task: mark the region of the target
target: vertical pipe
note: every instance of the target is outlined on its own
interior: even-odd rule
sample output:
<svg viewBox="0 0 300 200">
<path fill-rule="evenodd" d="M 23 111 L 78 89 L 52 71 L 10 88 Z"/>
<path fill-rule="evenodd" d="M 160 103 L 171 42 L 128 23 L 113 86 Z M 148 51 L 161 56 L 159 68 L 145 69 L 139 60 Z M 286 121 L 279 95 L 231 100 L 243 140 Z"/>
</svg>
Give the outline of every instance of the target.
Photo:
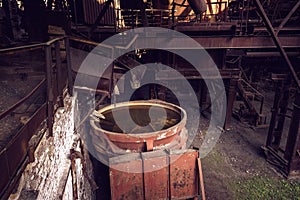
<svg viewBox="0 0 300 200">
<path fill-rule="evenodd" d="M 53 114 L 54 110 L 53 97 L 52 78 L 52 61 L 51 50 L 51 46 L 45 46 L 45 53 L 46 69 L 47 87 L 47 123 L 49 132 L 48 136 L 51 137 L 53 136 Z"/>
<path fill-rule="evenodd" d="M 64 106 L 63 101 L 63 86 L 65 82 L 65 80 L 63 80 L 62 73 L 62 66 L 60 50 L 60 43 L 61 42 L 57 41 L 55 43 L 55 53 L 56 59 L 57 77 L 57 86 L 59 102 L 58 103 L 60 107 L 62 107 Z"/>
<path fill-rule="evenodd" d="M 66 36 L 65 41 L 66 54 L 67 64 L 67 68 L 68 84 L 68 91 L 71 96 L 73 96 L 73 87 L 72 70 L 71 55 L 70 48 L 70 44 L 68 36 L 67 38 Z"/>
<path fill-rule="evenodd" d="M 203 174 L 201 162 L 200 158 L 197 158 L 198 167 L 200 183 L 201 193 L 202 200 L 206 200 L 205 190 L 204 187 L 204 183 Z"/>
</svg>

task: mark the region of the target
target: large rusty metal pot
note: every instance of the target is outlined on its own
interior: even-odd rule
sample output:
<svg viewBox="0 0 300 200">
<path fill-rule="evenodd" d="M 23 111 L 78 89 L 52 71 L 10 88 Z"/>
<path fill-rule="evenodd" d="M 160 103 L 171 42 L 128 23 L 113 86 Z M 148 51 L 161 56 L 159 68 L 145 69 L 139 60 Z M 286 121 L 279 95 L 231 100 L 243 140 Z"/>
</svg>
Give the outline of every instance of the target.
<svg viewBox="0 0 300 200">
<path fill-rule="evenodd" d="M 101 151 L 110 149 L 114 152 L 116 148 L 111 145 L 112 144 L 126 152 L 142 152 L 165 148 L 172 146 L 178 149 L 185 145 L 186 139 L 186 132 L 185 128 L 187 117 L 185 110 L 178 106 L 173 104 L 157 100 L 149 100 L 147 101 L 133 101 L 113 104 L 102 108 L 96 111 L 104 118 L 99 121 L 94 119 L 90 120 L 91 127 L 92 141 L 96 150 L 101 149 Z M 128 116 L 126 118 L 122 118 L 123 114 L 129 111 L 131 119 L 136 126 L 132 126 L 132 124 L 128 123 L 128 127 L 121 129 L 113 117 L 117 115 L 119 119 L 123 119 L 122 124 L 127 124 Z M 166 113 L 164 117 L 160 114 L 162 110 Z M 108 142 L 103 139 L 104 138 L 109 140 Z M 102 144 L 106 143 L 107 147 Z M 181 133 L 185 131 L 185 135 Z"/>
</svg>

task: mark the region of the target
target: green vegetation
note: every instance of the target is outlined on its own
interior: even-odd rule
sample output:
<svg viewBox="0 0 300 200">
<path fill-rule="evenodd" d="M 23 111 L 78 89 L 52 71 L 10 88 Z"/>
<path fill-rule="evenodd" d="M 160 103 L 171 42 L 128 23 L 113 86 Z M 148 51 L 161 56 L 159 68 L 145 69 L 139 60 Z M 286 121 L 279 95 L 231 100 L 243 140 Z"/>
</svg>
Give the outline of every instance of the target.
<svg viewBox="0 0 300 200">
<path fill-rule="evenodd" d="M 232 190 L 234 194 L 234 199 L 243 200 L 243 199 L 248 200 L 274 200 L 278 199 L 283 200 L 300 200 L 300 183 L 293 181 L 288 181 L 284 179 L 272 178 L 265 177 L 259 176 L 255 176 L 248 179 L 236 181 L 229 183 Z"/>
</svg>

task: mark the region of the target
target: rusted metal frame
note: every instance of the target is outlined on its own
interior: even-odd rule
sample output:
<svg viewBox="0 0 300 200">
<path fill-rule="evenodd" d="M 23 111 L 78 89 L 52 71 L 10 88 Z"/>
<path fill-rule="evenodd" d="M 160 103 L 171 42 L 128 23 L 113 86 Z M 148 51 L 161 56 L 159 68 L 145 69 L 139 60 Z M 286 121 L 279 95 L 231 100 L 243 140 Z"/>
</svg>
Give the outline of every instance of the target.
<svg viewBox="0 0 300 200">
<path fill-rule="evenodd" d="M 199 177 L 200 186 L 201 190 L 201 194 L 202 200 L 206 200 L 206 198 L 204 186 L 203 172 L 202 170 L 201 159 L 199 158 L 197 158 L 198 169 Z"/>
<path fill-rule="evenodd" d="M 283 20 L 276 30 L 276 34 L 277 36 L 280 31 L 288 21 L 294 13 L 299 7 L 300 5 L 300 1 L 297 1 L 297 2 L 292 9 L 288 14 Z"/>
<path fill-rule="evenodd" d="M 298 91 L 296 95 L 295 100 L 293 104 L 293 113 L 289 129 L 289 131 L 286 145 L 284 158 L 288 160 L 289 161 L 288 168 L 288 175 L 292 175 L 290 176 L 296 175 L 300 176 L 300 171 L 299 167 L 300 163 L 300 116 L 300 92 Z"/>
<path fill-rule="evenodd" d="M 70 44 L 70 40 L 73 41 L 82 43 L 95 46 L 100 46 L 109 49 L 111 52 L 111 58 L 114 59 L 114 54 L 115 48 L 112 46 L 99 43 L 91 41 L 73 37 L 69 37 L 71 38 L 65 38 L 66 55 L 67 59 L 67 66 L 68 84 L 68 90 L 70 95 L 73 96 L 73 88 L 74 86 L 72 74 L 72 65 L 71 61 Z M 136 39 L 137 37 L 135 36 L 133 41 L 130 42 L 126 47 L 120 46 L 116 46 L 116 48 L 123 49 L 125 48 L 126 49 L 130 47 Z M 95 90 L 95 92 L 103 93 L 107 93 L 105 91 L 99 90 Z M 75 88 L 77 89 L 88 90 L 90 89 L 84 88 Z M 113 69 L 112 70 L 113 72 Z"/>
<path fill-rule="evenodd" d="M 32 96 L 36 91 L 40 89 L 43 84 L 45 83 L 46 79 L 43 79 L 30 93 L 20 100 L 5 111 L 0 114 L 0 120 L 7 116 L 9 114 L 19 106 Z"/>
<path fill-rule="evenodd" d="M 227 48 L 234 49 L 276 49 L 276 46 L 272 40 L 271 36 L 204 36 L 191 36 L 191 38 L 201 45 L 204 49 L 229 49 Z M 290 49 L 299 49 L 300 42 L 300 38 L 297 36 L 281 36 L 280 38 L 282 45 L 283 43 L 283 48 Z M 159 44 L 163 42 L 166 42 L 165 38 L 161 37 L 157 37 L 153 38 L 147 38 L 147 43 Z M 187 41 L 183 38 L 173 38 L 170 43 L 178 44 L 182 44 L 190 41 Z M 137 46 L 140 45 L 145 45 L 146 41 L 141 38 L 136 41 Z M 189 35 L 188 31 L 188 27 L 185 27 L 185 34 Z M 168 50 L 168 48 L 165 49 Z"/>
<path fill-rule="evenodd" d="M 300 80 L 299 80 L 296 72 L 285 51 L 283 48 L 279 39 L 275 33 L 271 23 L 266 14 L 259 0 L 254 0 L 254 2 L 258 8 L 259 13 L 261 16 L 265 24 L 267 29 L 271 35 L 273 41 L 278 49 L 289 69 L 296 84 L 298 90 L 300 90 Z"/>
<path fill-rule="evenodd" d="M 31 129 L 37 129 L 38 126 L 42 123 L 47 116 L 46 114 L 47 112 L 47 103 L 44 103 L 28 122 L 29 125 L 28 126 L 33 128 Z M 29 142 L 28 153 L 29 161 L 30 163 L 34 162 L 35 158 L 34 156 L 34 152 L 37 147 L 40 143 L 43 137 L 45 132 L 43 132 L 43 133 L 37 136 L 37 142 L 34 144 L 30 144 L 30 142 Z M 30 141 L 32 135 L 29 136 L 29 141 Z M 34 128 L 35 126 L 36 128 Z"/>
<path fill-rule="evenodd" d="M 47 123 L 48 125 L 49 137 L 53 136 L 53 132 L 54 114 L 54 97 L 52 83 L 53 83 L 52 76 L 53 71 L 52 70 L 52 61 L 51 46 L 46 46 L 45 48 L 45 52 L 46 70 L 47 88 Z"/>
<path fill-rule="evenodd" d="M 3 54 L 12 54 L 25 52 L 38 49 L 42 49 L 43 47 L 43 45 L 38 44 L 36 45 L 31 45 L 19 47 L 10 48 L 4 49 L 0 49 L 0 53 Z"/>
<path fill-rule="evenodd" d="M 247 87 L 250 87 L 252 91 L 254 91 L 256 94 L 257 95 L 261 97 L 263 97 L 263 94 L 262 94 L 256 89 L 248 82 L 243 79 L 239 79 L 239 81 L 240 81 L 247 85 Z"/>
<path fill-rule="evenodd" d="M 220 70 L 220 74 L 213 73 L 215 74 L 211 74 L 208 76 L 204 78 L 206 79 L 211 79 L 220 78 L 219 76 L 221 75 L 221 78 L 223 79 L 238 79 L 239 77 L 239 70 L 238 70 L 232 69 L 234 70 Z M 200 75 L 202 74 L 196 75 L 188 75 L 191 73 L 198 73 L 197 71 L 193 70 L 185 69 L 185 71 L 179 69 L 178 71 L 186 78 L 184 79 L 193 80 L 203 80 L 203 77 Z M 158 80 L 166 80 L 164 81 L 173 80 L 178 80 L 182 79 L 175 76 L 160 76 L 159 74 L 155 77 L 157 81 Z M 162 74 L 167 74 L 171 71 L 167 70 L 163 70 L 164 73 Z M 208 70 L 207 72 L 209 72 Z"/>
<path fill-rule="evenodd" d="M 279 152 L 275 150 L 271 147 L 270 146 L 266 147 L 262 147 L 263 151 L 264 150 L 267 157 L 267 162 L 270 162 L 268 163 L 273 164 L 277 166 L 281 171 L 282 173 L 283 171 L 284 175 L 287 173 L 288 161 L 282 157 L 282 156 L 277 153 Z M 274 159 L 275 157 L 275 160 L 271 159 L 270 158 L 270 154 Z"/>
<path fill-rule="evenodd" d="M 73 96 L 73 86 L 74 82 L 73 84 L 72 69 L 71 56 L 70 47 L 70 43 L 69 38 L 65 38 L 64 42 L 65 42 L 66 53 L 67 67 L 68 84 L 68 91 L 71 96 Z"/>
<path fill-rule="evenodd" d="M 93 41 L 92 41 L 79 38 L 73 37 L 69 37 L 69 40 L 73 41 L 87 44 L 97 46 L 101 44 Z M 102 43 L 101 45 L 103 45 Z"/>
<path fill-rule="evenodd" d="M 227 96 L 227 104 L 226 115 L 225 119 L 224 128 L 225 130 L 229 128 L 231 121 L 231 120 L 233 109 L 234 102 L 236 98 L 237 88 L 238 83 L 238 79 L 230 79 L 230 81 Z"/>
<path fill-rule="evenodd" d="M 169 195 L 169 175 L 168 177 L 169 165 L 170 165 L 168 155 L 166 151 L 152 151 L 154 152 L 141 153 L 142 162 L 143 176 L 144 199 L 167 199 Z M 165 166 L 161 168 L 157 166 Z"/>
<path fill-rule="evenodd" d="M 58 103 L 59 107 L 63 107 L 64 106 L 63 97 L 63 88 L 62 84 L 64 84 L 65 83 L 63 79 L 62 72 L 62 63 L 60 49 L 60 42 L 58 41 L 56 41 L 54 45 L 55 45 L 55 56 L 56 60 L 57 78 L 56 82 L 57 81 L 58 99 Z"/>
<path fill-rule="evenodd" d="M 88 34 L 88 36 L 90 39 L 93 33 L 97 27 L 102 18 L 106 13 L 110 5 L 113 1 L 114 0 L 107 0 L 104 5 L 101 12 L 100 13 L 96 19 L 94 23 L 91 27 Z"/>
<path fill-rule="evenodd" d="M 193 150 L 167 150 L 159 151 L 139 153 L 133 153 L 110 158 L 109 160 L 110 168 L 110 182 L 112 199 L 118 199 L 125 196 L 128 199 L 138 198 L 139 199 L 188 199 L 198 197 L 199 193 L 198 182 L 199 174 L 196 166 L 199 153 Z M 133 171 L 136 173 L 128 173 L 128 171 Z"/>
<path fill-rule="evenodd" d="M 207 0 L 207 4 L 211 15 L 213 13 L 212 4 L 211 0 Z"/>
<path fill-rule="evenodd" d="M 1 165 L 0 166 L 1 174 L 0 191 L 0 199 L 4 193 L 4 192 L 6 189 L 11 177 L 10 174 L 9 165 L 9 161 L 7 153 L 7 149 L 5 148 L 6 149 L 2 149 L 0 153 L 0 161 Z"/>
<path fill-rule="evenodd" d="M 60 37 L 49 41 L 45 43 L 41 43 L 37 44 L 22 46 L 14 47 L 10 48 L 0 49 L 0 53 L 3 54 L 9 54 L 22 52 L 26 51 L 39 49 L 52 44 L 57 41 L 63 40 L 66 37 Z"/>
<path fill-rule="evenodd" d="M 169 199 L 190 199 L 199 196 L 199 182 L 198 178 L 199 176 L 197 168 L 197 160 L 199 156 L 199 152 L 191 149 L 187 149 L 185 150 L 170 150 L 169 152 L 170 162 L 169 166 L 170 170 L 169 176 L 169 180 L 171 184 L 170 190 L 170 194 Z M 181 183 L 183 183 L 183 187 L 179 187 Z M 188 176 L 189 178 L 185 177 Z"/>
<path fill-rule="evenodd" d="M 149 25 L 149 24 L 146 11 L 146 7 L 143 0 L 138 0 L 138 8 L 140 9 L 142 22 L 144 27 L 148 27 Z"/>
<path fill-rule="evenodd" d="M 273 135 L 276 123 L 278 113 L 279 109 L 279 105 L 281 97 L 281 91 L 279 87 L 280 83 L 281 82 L 276 82 L 275 91 L 275 96 L 272 109 L 271 108 L 271 113 L 272 113 L 269 127 L 267 139 L 266 144 L 267 147 L 272 146 L 273 138 L 274 135 Z"/>
<path fill-rule="evenodd" d="M 23 172 L 26 168 L 28 163 L 28 158 L 25 157 L 24 161 L 21 164 L 21 166 L 19 166 L 19 170 L 16 173 L 12 178 L 12 179 L 9 184 L 9 185 L 5 186 L 7 187 L 3 189 L 5 190 L 0 191 L 0 199 L 2 200 L 9 199 L 9 197 L 13 191 L 16 186 L 16 185 L 21 177 Z"/>
<path fill-rule="evenodd" d="M 284 127 L 285 119 L 287 111 L 289 95 L 289 84 L 284 82 L 282 88 L 281 94 L 282 94 L 279 105 L 279 114 L 277 115 L 278 119 L 277 122 L 277 126 L 274 131 L 273 133 L 274 137 L 273 146 L 276 150 L 278 150 L 280 145 L 281 140 Z"/>
<path fill-rule="evenodd" d="M 6 164 L 6 170 L 1 167 L 1 177 L 8 177 L 5 183 L 4 182 L 0 183 L 5 185 L 0 188 L 0 198 L 6 199 L 5 196 L 9 196 L 19 178 L 21 177 L 22 173 L 27 165 L 30 161 L 30 151 L 28 143 L 33 134 L 36 132 L 39 125 L 43 120 L 45 116 L 46 110 L 45 104 L 41 108 L 34 113 L 29 122 L 22 127 L 14 137 L 7 145 L 4 150 L 2 150 L 0 154 L 0 158 L 4 158 L 0 163 Z M 15 159 L 7 159 L 13 157 Z M 17 153 L 16 150 L 20 150 Z M 18 160 L 16 163 L 16 159 Z"/>
<path fill-rule="evenodd" d="M 86 115 L 79 123 L 77 127 L 74 131 L 75 134 L 81 126 L 88 118 L 92 113 L 94 110 L 95 109 L 91 109 Z M 106 97 L 108 97 L 107 93 L 105 94 L 103 94 L 101 98 L 95 105 L 95 107 L 97 107 L 104 101 Z"/>
</svg>

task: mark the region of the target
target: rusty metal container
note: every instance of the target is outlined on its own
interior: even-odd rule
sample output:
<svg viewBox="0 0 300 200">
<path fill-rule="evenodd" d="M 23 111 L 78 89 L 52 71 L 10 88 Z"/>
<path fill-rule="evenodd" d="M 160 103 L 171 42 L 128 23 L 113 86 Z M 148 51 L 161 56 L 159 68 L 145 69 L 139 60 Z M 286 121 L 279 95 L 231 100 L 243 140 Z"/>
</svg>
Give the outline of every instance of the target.
<svg viewBox="0 0 300 200">
<path fill-rule="evenodd" d="M 187 138 L 187 134 L 185 128 L 187 116 L 185 110 L 178 106 L 170 103 L 154 100 L 150 100 L 146 101 L 134 101 L 119 103 L 107 106 L 96 111 L 101 114 L 106 119 L 100 119 L 100 122 L 94 119 L 89 120 L 92 128 L 91 133 L 95 149 L 101 153 L 104 150 L 106 154 L 110 150 L 115 152 L 117 151 L 114 145 L 119 149 L 118 154 L 122 154 L 121 150 L 128 152 L 143 152 L 167 148 L 170 149 L 179 149 L 184 146 Z M 126 127 L 120 128 L 117 122 L 121 120 L 123 125 L 126 124 Z M 110 141 L 103 141 L 104 136 Z M 116 115 L 119 120 L 115 120 Z M 130 116 L 126 115 L 128 111 Z M 127 120 L 132 120 L 127 123 Z"/>
</svg>

